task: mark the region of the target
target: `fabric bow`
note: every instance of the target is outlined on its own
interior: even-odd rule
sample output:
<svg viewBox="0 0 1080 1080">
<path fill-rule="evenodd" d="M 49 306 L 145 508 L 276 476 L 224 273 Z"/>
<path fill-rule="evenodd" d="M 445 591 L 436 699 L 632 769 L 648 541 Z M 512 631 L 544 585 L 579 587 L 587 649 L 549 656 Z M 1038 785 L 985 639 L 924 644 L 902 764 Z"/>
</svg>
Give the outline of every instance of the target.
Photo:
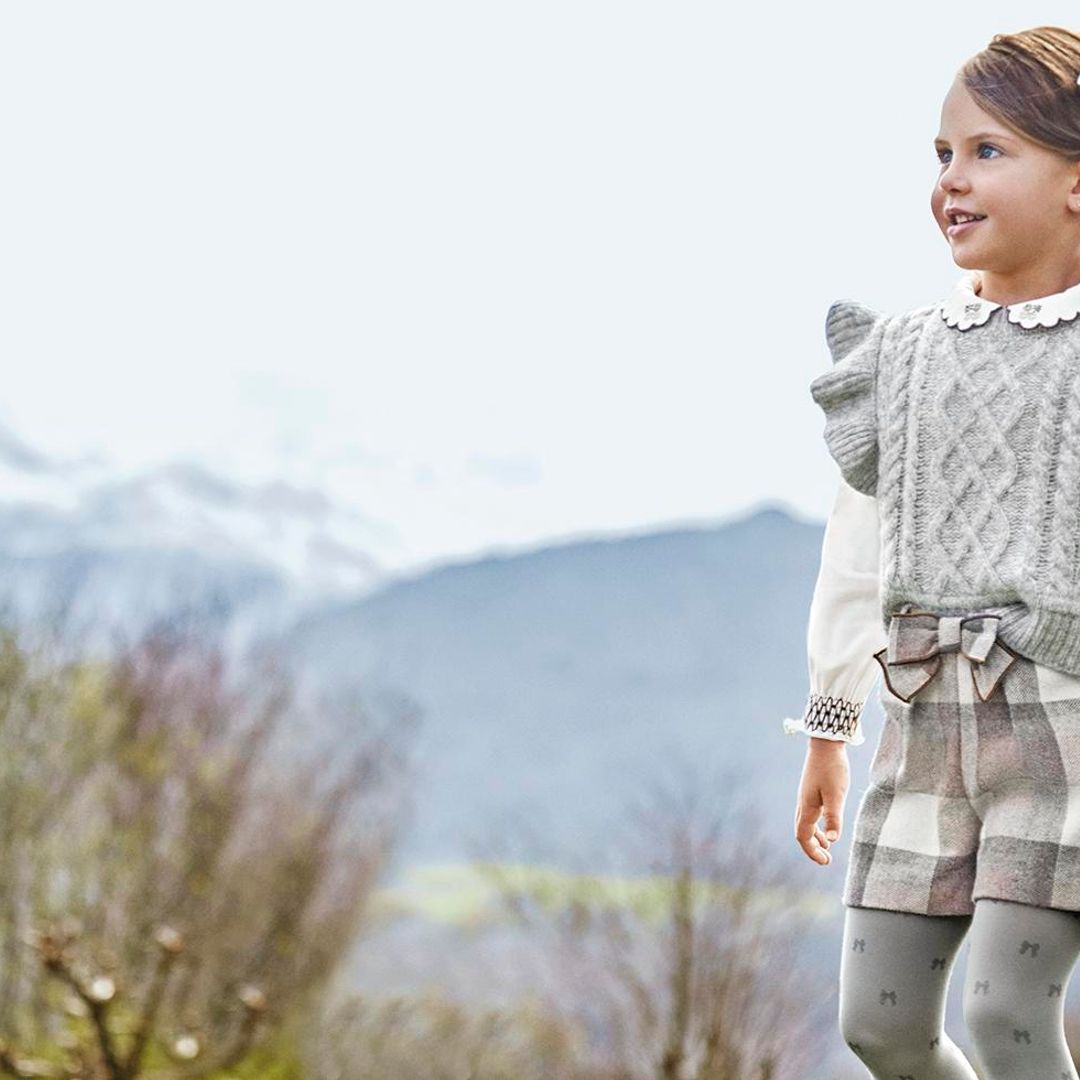
<svg viewBox="0 0 1080 1080">
<path fill-rule="evenodd" d="M 997 639 L 999 616 L 984 614 L 947 616 L 925 611 L 906 609 L 893 614 L 889 626 L 887 647 L 874 654 L 882 669 L 887 686 L 895 696 L 907 703 L 936 674 L 942 664 L 942 654 L 957 650 L 969 659 L 974 687 L 979 699 L 985 702 L 994 692 L 1000 680 L 1019 655 Z"/>
</svg>

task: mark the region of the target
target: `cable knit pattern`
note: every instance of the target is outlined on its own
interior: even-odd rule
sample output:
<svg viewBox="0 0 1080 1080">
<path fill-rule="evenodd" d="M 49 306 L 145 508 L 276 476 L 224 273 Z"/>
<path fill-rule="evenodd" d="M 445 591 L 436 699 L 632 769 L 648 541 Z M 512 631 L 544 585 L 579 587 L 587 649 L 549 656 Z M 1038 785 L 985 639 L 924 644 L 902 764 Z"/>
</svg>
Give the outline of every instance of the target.
<svg viewBox="0 0 1080 1080">
<path fill-rule="evenodd" d="M 1037 418 L 1021 385 L 1027 372 L 1046 351 L 1046 340 L 1029 337 L 1018 343 L 987 335 L 977 338 L 946 334 L 931 360 L 917 372 L 926 385 L 914 389 L 930 412 L 925 442 L 930 453 L 925 488 L 917 494 L 926 504 L 926 543 L 935 545 L 941 558 L 916 568 L 919 587 L 933 595 L 998 592 L 1008 587 L 1002 576 L 1008 569 L 1007 555 L 1013 543 L 1013 524 L 1022 525 L 1024 516 L 1009 505 L 1025 496 L 1018 455 L 1030 452 Z"/>
<path fill-rule="evenodd" d="M 943 614 L 964 615 L 976 610 L 1000 614 L 998 637 L 1016 651 L 1050 667 L 1080 675 L 1080 320 L 1058 317 L 1069 294 L 1057 302 L 1047 297 L 1045 322 L 1030 325 L 1013 317 L 1024 305 L 982 307 L 978 321 L 955 319 L 955 310 L 932 305 L 895 315 L 880 314 L 853 300 L 836 301 L 826 317 L 826 336 L 833 358 L 832 368 L 811 382 L 811 395 L 826 414 L 825 442 L 848 482 L 860 492 L 877 495 L 881 528 L 882 626 L 907 602 Z"/>
<path fill-rule="evenodd" d="M 906 405 L 913 362 L 886 365 L 880 374 L 882 411 L 878 414 L 881 430 L 892 432 L 881 450 L 882 466 L 879 481 L 879 510 L 882 524 L 891 523 L 891 527 L 882 529 L 880 538 L 882 575 L 886 566 L 900 566 L 901 557 L 907 554 L 899 550 L 897 541 L 900 534 L 898 519 L 903 510 L 899 494 L 909 486 L 905 484 L 907 433 Z M 919 330 L 923 319 L 932 309 L 926 308 L 906 316 L 889 317 L 883 348 L 890 355 L 898 354 L 913 358 L 920 346 Z M 910 577 L 910 555 L 906 571 Z"/>
<path fill-rule="evenodd" d="M 1045 470 L 1053 500 L 1050 507 L 1032 505 L 1029 522 L 1041 517 L 1044 522 L 1056 518 L 1063 527 L 1056 529 L 1044 529 L 1045 545 L 1035 550 L 1041 558 L 1039 565 L 1051 592 L 1067 591 L 1070 582 L 1077 580 L 1077 544 L 1080 533 L 1078 489 L 1076 485 L 1080 482 L 1080 382 L 1076 372 L 1063 365 L 1055 373 L 1054 397 L 1060 404 L 1056 409 L 1046 409 L 1047 415 L 1055 419 L 1053 426 L 1046 424 L 1040 444 L 1041 456 L 1040 464 Z"/>
</svg>

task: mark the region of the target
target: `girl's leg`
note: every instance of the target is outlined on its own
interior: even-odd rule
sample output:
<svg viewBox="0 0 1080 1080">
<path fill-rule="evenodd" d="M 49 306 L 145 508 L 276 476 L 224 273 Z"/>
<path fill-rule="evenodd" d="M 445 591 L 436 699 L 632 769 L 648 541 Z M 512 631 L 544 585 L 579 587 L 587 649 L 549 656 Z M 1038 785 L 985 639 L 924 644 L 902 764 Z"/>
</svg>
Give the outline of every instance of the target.
<svg viewBox="0 0 1080 1080">
<path fill-rule="evenodd" d="M 914 1080 L 978 1080 L 974 1069 L 943 1028 L 948 981 L 958 949 L 972 921 L 973 915 L 934 916 L 872 908 L 847 907 L 845 911 L 844 942 L 840 978 L 840 1029 L 848 1045 L 878 1080 L 910 1077 Z"/>
<path fill-rule="evenodd" d="M 972 1040 L 974 1052 L 987 1080 L 1017 1080 L 1029 1077 L 1078 1078 L 1064 1035 L 1063 1009 L 1069 976 L 1080 951 L 1080 920 L 1076 913 L 1003 900 L 979 898 L 975 903 L 964 992 L 964 1015 Z"/>
</svg>

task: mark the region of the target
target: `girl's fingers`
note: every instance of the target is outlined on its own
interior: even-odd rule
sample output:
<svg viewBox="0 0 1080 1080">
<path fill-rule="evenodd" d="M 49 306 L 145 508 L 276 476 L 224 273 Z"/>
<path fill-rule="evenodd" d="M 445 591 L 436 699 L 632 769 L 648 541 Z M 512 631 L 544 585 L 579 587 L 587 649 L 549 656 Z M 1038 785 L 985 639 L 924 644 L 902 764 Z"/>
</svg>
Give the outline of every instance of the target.
<svg viewBox="0 0 1080 1080">
<path fill-rule="evenodd" d="M 825 808 L 824 801 L 819 798 L 802 800 L 796 808 L 795 835 L 796 840 L 806 855 L 820 865 L 828 865 L 831 861 L 830 847 L 832 842 L 827 838 L 824 830 L 819 823 Z M 806 825 L 810 825 L 809 833 Z"/>
<path fill-rule="evenodd" d="M 814 853 L 818 861 L 825 864 L 831 861 L 831 853 L 829 853 L 830 844 L 823 831 L 819 826 L 815 825 L 814 830 L 814 839 L 817 843 L 819 849 Z"/>
</svg>

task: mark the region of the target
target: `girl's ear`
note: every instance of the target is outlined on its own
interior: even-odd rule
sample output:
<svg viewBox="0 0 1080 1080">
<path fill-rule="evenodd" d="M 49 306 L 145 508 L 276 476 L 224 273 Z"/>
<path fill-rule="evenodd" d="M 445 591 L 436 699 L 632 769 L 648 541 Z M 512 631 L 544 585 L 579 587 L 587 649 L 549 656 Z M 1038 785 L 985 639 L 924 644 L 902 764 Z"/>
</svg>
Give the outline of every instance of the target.
<svg viewBox="0 0 1080 1080">
<path fill-rule="evenodd" d="M 857 301 L 849 299 L 841 299 L 831 305 L 826 316 L 825 334 L 834 363 L 839 361 L 865 339 L 881 313 Z"/>
<path fill-rule="evenodd" d="M 1070 193 L 1070 209 L 1074 211 L 1080 211 L 1080 162 L 1075 165 L 1074 184 Z"/>
</svg>

